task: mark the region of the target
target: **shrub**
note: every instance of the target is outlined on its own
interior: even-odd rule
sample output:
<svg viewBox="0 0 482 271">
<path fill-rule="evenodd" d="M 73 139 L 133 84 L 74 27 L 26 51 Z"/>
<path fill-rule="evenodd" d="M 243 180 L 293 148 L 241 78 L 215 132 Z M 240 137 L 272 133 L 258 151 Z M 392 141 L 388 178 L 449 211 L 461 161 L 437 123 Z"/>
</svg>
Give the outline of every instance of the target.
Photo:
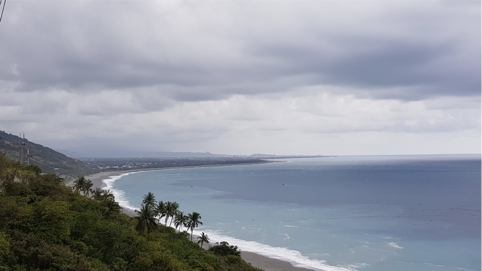
<svg viewBox="0 0 482 271">
<path fill-rule="evenodd" d="M 238 247 L 236 246 L 230 246 L 228 242 L 223 241 L 223 242 L 220 243 L 220 245 L 212 246 L 213 247 L 209 248 L 209 251 L 212 251 L 215 255 L 224 256 L 232 255 L 235 256 L 240 256 L 240 251 L 238 251 Z"/>
</svg>

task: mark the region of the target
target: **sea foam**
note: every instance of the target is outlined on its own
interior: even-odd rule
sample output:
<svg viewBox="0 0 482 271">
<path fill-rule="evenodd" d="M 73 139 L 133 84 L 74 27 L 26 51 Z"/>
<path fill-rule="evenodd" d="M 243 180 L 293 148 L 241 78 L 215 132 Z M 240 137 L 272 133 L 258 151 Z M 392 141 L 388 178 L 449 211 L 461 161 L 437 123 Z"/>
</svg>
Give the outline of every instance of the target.
<svg viewBox="0 0 482 271">
<path fill-rule="evenodd" d="M 121 207 L 129 209 L 133 211 L 137 209 L 139 209 L 138 208 L 131 206 L 129 201 L 125 198 L 125 192 L 122 190 L 118 190 L 113 188 L 115 181 L 116 181 L 123 177 L 132 174 L 137 173 L 139 172 L 128 172 L 130 173 L 125 173 L 120 175 L 116 175 L 110 176 L 106 179 L 102 180 L 102 181 L 105 185 L 106 186 L 102 189 L 106 189 L 110 190 L 115 197 L 116 201 L 118 202 Z"/>
<path fill-rule="evenodd" d="M 208 235 L 211 241 L 210 244 L 224 241 L 236 246 L 242 251 L 252 252 L 269 258 L 285 261 L 291 263 L 294 267 L 299 267 L 322 271 L 352 271 L 357 270 L 351 266 L 333 266 L 328 264 L 324 261 L 313 260 L 303 255 L 298 251 L 282 247 L 274 247 L 253 241 L 249 241 L 238 239 L 218 233 L 219 232 L 207 230 L 203 232 Z M 201 235 L 202 231 L 202 228 L 194 231 L 194 235 Z"/>
</svg>

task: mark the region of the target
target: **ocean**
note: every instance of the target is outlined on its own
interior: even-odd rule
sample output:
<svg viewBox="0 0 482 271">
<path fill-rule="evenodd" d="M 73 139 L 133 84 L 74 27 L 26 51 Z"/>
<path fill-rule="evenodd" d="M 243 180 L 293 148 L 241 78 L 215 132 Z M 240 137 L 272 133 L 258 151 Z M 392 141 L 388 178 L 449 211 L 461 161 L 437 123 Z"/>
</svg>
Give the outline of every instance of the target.
<svg viewBox="0 0 482 271">
<path fill-rule="evenodd" d="M 122 206 L 134 209 L 140 207 L 144 195 L 152 191 L 158 201 L 177 201 L 185 214 L 195 211 L 201 214 L 203 225 L 196 229 L 195 233 L 205 232 L 213 242 L 224 241 L 239 247 L 241 251 L 249 251 L 290 262 L 294 265 L 315 270 L 411 271 L 424 270 L 481 270 L 481 155 L 416 155 L 410 156 L 349 156 L 272 160 L 273 163 L 261 164 L 168 169 L 125 174 L 104 180 L 107 188 L 111 189 Z"/>
</svg>

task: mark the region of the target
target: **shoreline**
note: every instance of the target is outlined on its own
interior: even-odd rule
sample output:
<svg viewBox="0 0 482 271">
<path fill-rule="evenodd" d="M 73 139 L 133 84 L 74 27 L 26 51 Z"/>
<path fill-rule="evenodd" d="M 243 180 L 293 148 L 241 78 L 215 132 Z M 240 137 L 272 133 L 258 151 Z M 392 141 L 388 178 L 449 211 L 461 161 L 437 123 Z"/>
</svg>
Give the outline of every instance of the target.
<svg viewBox="0 0 482 271">
<path fill-rule="evenodd" d="M 266 271 L 316 271 L 316 269 L 311 269 L 293 266 L 289 261 L 285 261 L 277 259 L 267 257 L 263 255 L 252 252 L 246 251 L 241 251 L 241 256 L 243 260 L 255 267 L 263 269 Z M 105 185 L 103 181 L 104 180 L 112 176 L 117 176 L 128 173 L 133 173 L 146 171 L 159 170 L 163 170 L 164 168 L 159 169 L 131 170 L 114 171 L 110 171 L 102 172 L 86 176 L 84 178 L 91 180 L 93 184 L 92 189 L 99 188 L 104 189 Z M 129 216 L 133 217 L 137 214 L 132 209 L 121 206 L 123 213 Z"/>
</svg>

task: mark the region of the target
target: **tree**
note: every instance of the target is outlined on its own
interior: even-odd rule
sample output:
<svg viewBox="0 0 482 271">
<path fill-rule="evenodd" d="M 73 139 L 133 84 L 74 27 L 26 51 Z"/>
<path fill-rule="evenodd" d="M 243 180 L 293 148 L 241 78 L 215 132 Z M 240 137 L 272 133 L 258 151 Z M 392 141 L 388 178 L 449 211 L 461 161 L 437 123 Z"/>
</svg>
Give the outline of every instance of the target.
<svg viewBox="0 0 482 271">
<path fill-rule="evenodd" d="M 115 200 L 115 198 L 113 194 L 110 189 L 106 189 L 108 190 L 102 190 L 103 192 L 102 196 L 107 200 L 110 199 Z"/>
<path fill-rule="evenodd" d="M 11 256 L 10 253 L 10 243 L 6 234 L 5 233 L 5 232 L 0 231 L 0 269 L 1 271 L 2 263 L 2 262 L 6 262 L 6 259 Z"/>
<path fill-rule="evenodd" d="M 238 251 L 238 247 L 236 246 L 230 246 L 228 242 L 224 241 L 219 244 L 221 245 L 212 246 L 214 247 L 209 248 L 209 252 L 210 251 L 214 252 L 215 255 L 223 256 L 227 256 L 231 255 L 236 256 L 240 256 L 240 251 Z"/>
<path fill-rule="evenodd" d="M 34 217 L 36 225 L 34 226 L 36 232 L 44 238 L 55 242 L 68 240 L 71 230 L 73 219 L 73 213 L 70 209 L 70 205 L 68 202 L 60 201 L 56 201 L 44 200 L 34 207 L 35 217 Z"/>
<path fill-rule="evenodd" d="M 179 229 L 179 231 L 181 230 L 182 226 L 185 226 L 188 220 L 188 218 L 183 212 L 179 211 L 180 212 L 177 212 L 174 218 L 174 224 L 176 229 L 180 228 Z"/>
<path fill-rule="evenodd" d="M 99 201 L 103 198 L 104 192 L 104 190 L 98 187 L 94 189 L 90 189 L 92 190 L 90 191 L 93 199 Z"/>
<path fill-rule="evenodd" d="M 166 204 L 162 201 L 160 201 L 157 206 L 156 208 L 156 212 L 158 216 L 159 214 L 159 222 L 165 215 L 166 217 Z M 166 220 L 167 222 L 167 219 Z"/>
<path fill-rule="evenodd" d="M 114 199 L 111 198 L 107 198 L 102 201 L 101 202 L 105 209 L 105 211 L 103 214 L 103 215 L 108 216 L 112 214 L 118 214 L 121 212 L 122 208 Z"/>
<path fill-rule="evenodd" d="M 135 212 L 140 216 L 135 217 L 137 220 L 136 231 L 141 235 L 143 235 L 147 229 L 148 234 L 149 233 L 150 233 L 157 228 L 156 217 L 156 215 L 154 210 L 151 205 L 145 204 L 141 207 L 140 211 L 136 210 Z"/>
<path fill-rule="evenodd" d="M 178 212 L 179 204 L 176 202 L 172 202 L 168 201 L 165 205 L 165 216 L 166 216 L 165 220 L 165 224 L 167 227 L 167 222 L 169 218 L 175 218 L 174 217 L 177 212 Z M 171 220 L 170 225 L 170 227 L 172 223 L 172 219 Z"/>
<path fill-rule="evenodd" d="M 79 193 L 81 190 L 82 192 L 83 187 L 85 187 L 85 184 L 86 180 L 83 176 L 81 177 L 80 177 L 73 182 L 73 188 L 74 192 Z"/>
<path fill-rule="evenodd" d="M 86 195 L 88 197 L 91 190 L 91 188 L 93 185 L 92 181 L 88 179 L 86 179 L 82 188 L 81 189 L 85 196 Z"/>
<path fill-rule="evenodd" d="M 73 182 L 73 191 L 77 193 L 82 192 L 85 194 L 83 195 L 89 196 L 90 191 L 91 193 L 91 188 L 93 185 L 92 181 L 87 179 L 84 178 L 86 177 L 79 177 L 78 179 Z"/>
<path fill-rule="evenodd" d="M 156 206 L 156 202 L 154 194 L 150 192 L 148 192 L 145 196 L 144 194 L 144 198 L 142 203 L 145 205 L 147 205 L 151 207 L 155 207 Z"/>
<path fill-rule="evenodd" d="M 207 243 L 209 243 L 209 239 L 210 240 L 208 236 L 208 235 L 203 232 L 202 232 L 201 236 L 198 236 L 197 239 L 199 239 L 198 242 L 198 244 L 201 243 L 201 249 L 203 246 L 204 242 Z"/>
<path fill-rule="evenodd" d="M 196 212 L 191 213 L 193 214 L 188 214 L 188 219 L 187 226 L 189 230 L 190 228 L 191 234 L 191 240 L 192 242 L 193 230 L 193 229 L 199 226 L 199 224 L 204 224 L 200 221 L 201 217 L 200 214 Z"/>
<path fill-rule="evenodd" d="M 165 208 L 167 209 L 167 217 L 168 215 L 171 219 L 169 227 L 170 226 L 171 226 L 176 214 L 179 212 L 179 204 L 176 202 L 172 202 L 169 207 Z"/>
</svg>

